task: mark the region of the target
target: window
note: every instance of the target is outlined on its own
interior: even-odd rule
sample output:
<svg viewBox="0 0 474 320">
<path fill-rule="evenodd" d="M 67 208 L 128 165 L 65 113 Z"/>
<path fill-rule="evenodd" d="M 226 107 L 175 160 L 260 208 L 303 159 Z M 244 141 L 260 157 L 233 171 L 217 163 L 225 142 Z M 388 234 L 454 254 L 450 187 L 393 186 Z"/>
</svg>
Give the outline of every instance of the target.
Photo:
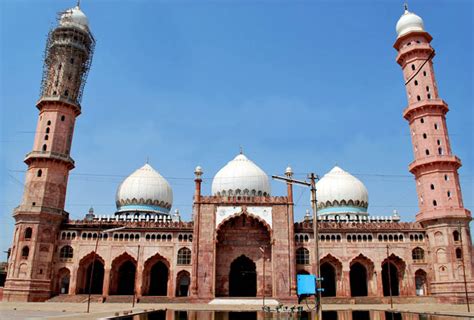
<svg viewBox="0 0 474 320">
<path fill-rule="evenodd" d="M 60 251 L 60 259 L 69 259 L 73 258 L 73 248 L 71 246 L 65 245 L 67 246 L 62 247 Z"/>
<path fill-rule="evenodd" d="M 445 181 L 448 181 L 449 179 L 449 177 L 446 173 L 444 176 Z"/>
<path fill-rule="evenodd" d="M 438 128 L 438 126 L 436 122 L 434 125 L 434 129 L 437 130 Z"/>
<path fill-rule="evenodd" d="M 48 140 L 49 138 L 49 136 L 47 135 L 45 135 L 44 140 Z"/>
<path fill-rule="evenodd" d="M 427 75 L 426 71 L 423 71 L 423 76 L 426 76 Z"/>
<path fill-rule="evenodd" d="M 416 79 L 414 82 L 415 86 L 419 85 L 418 84 L 418 81 Z"/>
<path fill-rule="evenodd" d="M 309 251 L 305 248 L 298 248 L 296 252 L 296 263 L 299 264 L 308 265 L 309 263 Z"/>
<path fill-rule="evenodd" d="M 455 242 L 459 242 L 460 240 L 460 234 L 457 230 L 453 232 L 453 238 Z"/>
<path fill-rule="evenodd" d="M 37 172 L 37 177 L 41 177 L 42 175 L 42 171 L 40 168 Z"/>
<path fill-rule="evenodd" d="M 429 91 L 429 86 L 426 86 L 426 91 L 429 92 L 430 90 Z"/>
<path fill-rule="evenodd" d="M 427 97 L 427 99 L 431 99 L 431 96 L 428 92 Z"/>
<path fill-rule="evenodd" d="M 50 133 L 50 128 L 48 127 L 47 126 L 46 131 L 47 134 Z"/>
<path fill-rule="evenodd" d="M 51 125 L 51 121 L 47 121 L 47 124 L 48 126 Z"/>
<path fill-rule="evenodd" d="M 441 142 L 438 138 L 437 143 L 438 146 L 439 144 L 440 146 Z"/>
<path fill-rule="evenodd" d="M 443 151 L 441 147 L 437 149 L 439 150 L 438 151 L 439 155 L 443 155 Z"/>
<path fill-rule="evenodd" d="M 430 154 L 428 149 L 426 149 L 425 152 L 426 155 L 429 155 Z"/>
<path fill-rule="evenodd" d="M 412 70 L 415 70 L 415 65 L 413 63 L 411 66 Z"/>
<path fill-rule="evenodd" d="M 421 123 L 424 123 L 424 119 L 422 117 L 420 120 Z"/>
<path fill-rule="evenodd" d="M 71 58 L 70 61 L 71 64 L 74 64 L 74 58 Z"/>
<path fill-rule="evenodd" d="M 435 188 L 434 184 L 431 184 L 430 186 L 431 190 L 434 190 Z"/>
<path fill-rule="evenodd" d="M 437 206 L 437 201 L 435 200 L 433 200 L 433 206 Z"/>
<path fill-rule="evenodd" d="M 461 248 L 457 248 L 455 252 L 456 252 L 456 259 L 462 259 L 462 252 Z"/>
<path fill-rule="evenodd" d="M 69 94 L 68 91 L 68 90 L 65 90 L 64 94 L 67 98 Z"/>
<path fill-rule="evenodd" d="M 427 138 L 427 134 L 425 133 L 423 133 L 423 138 L 426 139 Z"/>
<path fill-rule="evenodd" d="M 65 121 L 65 116 L 63 114 L 61 117 L 61 121 Z"/>
<path fill-rule="evenodd" d="M 417 247 L 412 250 L 412 259 L 415 261 L 423 261 L 424 259 L 424 250 L 422 248 L 418 247 Z"/>
<path fill-rule="evenodd" d="M 32 228 L 28 227 L 29 228 L 26 228 L 24 235 L 24 239 L 26 240 L 30 240 L 32 237 Z"/>
<path fill-rule="evenodd" d="M 418 94 L 417 96 L 417 100 L 420 101 L 421 101 L 421 98 Z"/>
<path fill-rule="evenodd" d="M 180 265 L 187 265 L 191 264 L 191 250 L 187 248 L 182 248 L 178 251 L 177 264 Z"/>
<path fill-rule="evenodd" d="M 29 248 L 30 247 L 27 246 L 23 247 L 22 252 L 22 259 L 28 259 L 29 253 Z"/>
<path fill-rule="evenodd" d="M 44 152 L 47 151 L 47 146 L 45 143 L 42 148 L 43 153 Z"/>
<path fill-rule="evenodd" d="M 449 191 L 447 191 L 447 197 L 450 198 L 451 198 L 451 192 Z"/>
</svg>

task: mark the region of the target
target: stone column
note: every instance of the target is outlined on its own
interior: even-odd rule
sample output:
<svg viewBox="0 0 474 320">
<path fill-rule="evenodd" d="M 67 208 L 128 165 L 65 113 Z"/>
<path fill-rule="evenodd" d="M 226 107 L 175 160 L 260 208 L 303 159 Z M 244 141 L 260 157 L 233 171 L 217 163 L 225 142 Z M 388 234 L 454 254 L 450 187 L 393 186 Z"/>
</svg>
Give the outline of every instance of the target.
<svg viewBox="0 0 474 320">
<path fill-rule="evenodd" d="M 109 267 L 105 267 L 104 270 L 103 288 L 102 292 L 103 297 L 108 297 L 109 295 L 110 277 L 111 272 L 111 268 Z"/>
<path fill-rule="evenodd" d="M 70 276 L 70 281 L 68 294 L 75 294 L 76 292 L 77 282 L 77 278 L 78 268 L 79 267 L 75 266 L 71 269 Z"/>
</svg>

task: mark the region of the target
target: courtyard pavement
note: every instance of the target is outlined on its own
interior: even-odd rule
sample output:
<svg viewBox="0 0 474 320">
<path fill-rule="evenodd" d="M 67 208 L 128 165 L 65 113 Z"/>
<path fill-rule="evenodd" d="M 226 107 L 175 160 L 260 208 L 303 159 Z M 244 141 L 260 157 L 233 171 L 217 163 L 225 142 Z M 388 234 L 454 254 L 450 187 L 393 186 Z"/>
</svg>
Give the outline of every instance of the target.
<svg viewBox="0 0 474 320">
<path fill-rule="evenodd" d="M 38 303 L 22 303 L 0 302 L 0 320 L 46 319 L 62 320 L 85 319 L 95 319 L 118 315 L 124 315 L 124 312 L 138 312 L 164 309 L 177 310 L 210 310 L 233 311 L 256 311 L 261 310 L 261 305 L 211 305 L 203 303 L 183 303 L 137 304 L 135 308 L 131 308 L 131 304 L 115 303 L 92 303 L 90 309 L 90 314 L 85 313 L 88 304 L 82 303 L 54 303 L 50 302 Z M 460 316 L 470 318 L 474 318 L 474 312 L 468 313 L 466 305 L 441 304 L 396 304 L 392 310 L 403 312 L 419 312 L 440 315 Z M 383 311 L 390 310 L 390 305 L 334 304 L 328 304 L 323 306 L 323 310 L 378 310 Z"/>
</svg>

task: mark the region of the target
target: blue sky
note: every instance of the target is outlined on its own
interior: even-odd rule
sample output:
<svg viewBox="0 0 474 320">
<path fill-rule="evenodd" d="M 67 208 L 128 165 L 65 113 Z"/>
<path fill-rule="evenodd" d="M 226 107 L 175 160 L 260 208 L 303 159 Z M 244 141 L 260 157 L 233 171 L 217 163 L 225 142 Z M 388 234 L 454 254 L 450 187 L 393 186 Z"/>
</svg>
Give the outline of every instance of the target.
<svg viewBox="0 0 474 320">
<path fill-rule="evenodd" d="M 402 12 L 403 1 L 98 1 L 83 0 L 81 7 L 88 17 L 97 45 L 82 104 L 83 113 L 77 120 L 72 150 L 76 165 L 69 179 L 66 209 L 73 219 L 81 218 L 92 204 L 97 214 L 113 214 L 115 209 L 115 191 L 121 180 L 150 159 L 150 164 L 169 180 L 174 192 L 174 208 L 179 208 L 185 220 L 190 218 L 193 190 L 193 169 L 200 164 L 204 171 L 203 192 L 208 195 L 213 175 L 237 154 L 241 145 L 246 155 L 270 174 L 281 174 L 289 163 L 300 178 L 312 170 L 321 176 L 336 164 L 363 180 L 369 191 L 371 215 L 388 215 L 396 208 L 404 220 L 412 220 L 418 209 L 414 180 L 406 168 L 413 158 L 408 126 L 401 114 L 407 102 L 401 72 L 395 60 L 396 52 L 392 46 L 396 38 L 395 25 Z M 12 209 L 21 202 L 26 165 L 21 160 L 32 147 L 38 112 L 34 105 L 38 98 L 46 34 L 55 23 L 56 13 L 74 5 L 74 1 L 21 1 L 5 0 L 0 3 L 1 130 L 0 147 L 0 251 L 10 247 L 13 227 Z M 464 161 L 460 173 L 465 206 L 473 208 L 474 133 L 473 94 L 473 3 L 469 1 L 431 1 L 409 1 L 410 9 L 424 18 L 426 28 L 434 38 L 432 44 L 436 50 L 435 69 L 440 95 L 450 106 L 447 120 L 453 151 Z M 296 218 L 300 220 L 309 204 L 308 190 L 296 188 Z M 284 186 L 278 182 L 272 182 L 273 195 L 285 194 Z"/>
</svg>

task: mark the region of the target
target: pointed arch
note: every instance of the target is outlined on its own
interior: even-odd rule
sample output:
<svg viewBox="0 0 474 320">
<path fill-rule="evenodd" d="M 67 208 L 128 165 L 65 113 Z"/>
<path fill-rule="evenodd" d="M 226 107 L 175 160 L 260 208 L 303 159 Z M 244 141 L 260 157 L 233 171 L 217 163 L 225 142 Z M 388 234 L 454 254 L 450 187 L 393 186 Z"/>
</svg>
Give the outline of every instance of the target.
<svg viewBox="0 0 474 320">
<path fill-rule="evenodd" d="M 112 295 L 130 295 L 134 294 L 135 286 L 135 281 L 137 262 L 134 257 L 127 252 L 125 252 L 120 255 L 114 258 L 111 265 L 112 265 L 110 275 L 110 284 L 109 293 Z"/>
<path fill-rule="evenodd" d="M 102 292 L 104 277 L 104 259 L 99 255 L 93 252 L 91 252 L 81 258 L 79 262 L 79 267 L 76 274 L 76 294 L 84 294 L 89 292 L 89 286 L 91 289 L 91 293 L 96 294 L 101 294 Z M 90 280 L 92 275 L 92 281 Z"/>
<path fill-rule="evenodd" d="M 180 297 L 187 296 L 189 295 L 190 275 L 189 271 L 184 270 L 180 270 L 182 271 L 179 271 L 176 277 L 176 297 Z"/>
<path fill-rule="evenodd" d="M 368 296 L 369 281 L 372 277 L 374 270 L 374 265 L 373 261 L 364 255 L 360 254 L 352 259 L 350 263 L 350 271 L 349 275 L 350 279 L 350 284 L 351 296 Z"/>
<path fill-rule="evenodd" d="M 248 217 L 252 219 L 254 219 L 261 223 L 266 228 L 270 235 L 271 238 L 272 236 L 272 229 L 270 225 L 263 219 L 259 216 L 245 210 L 241 210 L 243 211 L 237 212 L 229 216 L 224 219 L 217 225 L 216 230 L 216 235 L 221 229 L 228 222 L 233 219 L 242 216 Z"/>
<path fill-rule="evenodd" d="M 415 281 L 416 295 L 419 296 L 423 296 L 428 294 L 428 277 L 426 271 L 422 269 L 418 269 L 415 273 Z"/>
<path fill-rule="evenodd" d="M 323 279 L 322 286 L 325 290 L 322 292 L 322 296 L 332 297 L 337 295 L 337 282 L 340 280 L 342 272 L 342 264 L 337 258 L 330 254 L 328 254 L 320 260 L 320 264 L 321 276 Z"/>
<path fill-rule="evenodd" d="M 57 273 L 56 274 L 54 294 L 58 295 L 59 294 L 69 294 L 69 288 L 71 272 L 70 271 L 67 267 L 62 267 L 64 268 L 59 269 Z"/>
<path fill-rule="evenodd" d="M 141 291 L 143 295 L 167 296 L 169 291 L 168 289 L 169 285 L 170 263 L 165 257 L 158 253 L 156 253 L 145 261 L 144 265 L 142 286 Z"/>
</svg>

